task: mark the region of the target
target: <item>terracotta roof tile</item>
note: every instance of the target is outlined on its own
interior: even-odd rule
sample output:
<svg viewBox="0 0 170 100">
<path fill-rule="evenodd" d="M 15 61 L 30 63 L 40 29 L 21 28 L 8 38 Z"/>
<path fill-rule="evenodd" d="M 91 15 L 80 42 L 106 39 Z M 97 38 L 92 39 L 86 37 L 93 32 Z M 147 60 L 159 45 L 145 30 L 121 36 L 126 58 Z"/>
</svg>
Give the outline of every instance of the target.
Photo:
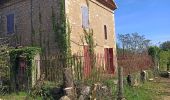
<svg viewBox="0 0 170 100">
<path fill-rule="evenodd" d="M 117 8 L 117 7 L 114 1 L 112 0 L 96 0 L 99 2 L 112 10 L 118 9 Z"/>
</svg>

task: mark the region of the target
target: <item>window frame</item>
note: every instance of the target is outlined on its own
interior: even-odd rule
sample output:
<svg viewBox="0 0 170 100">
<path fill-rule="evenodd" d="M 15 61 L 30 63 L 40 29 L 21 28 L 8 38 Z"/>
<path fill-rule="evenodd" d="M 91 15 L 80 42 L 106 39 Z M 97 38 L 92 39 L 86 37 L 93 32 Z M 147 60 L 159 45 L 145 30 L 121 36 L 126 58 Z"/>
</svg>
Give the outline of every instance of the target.
<svg viewBox="0 0 170 100">
<path fill-rule="evenodd" d="M 6 15 L 6 29 L 7 35 L 10 35 L 15 33 L 15 13 L 10 13 Z M 13 25 L 11 33 L 9 30 L 11 29 L 8 29 L 8 23 L 9 25 L 8 21 L 8 17 L 10 17 L 10 15 L 13 15 L 13 21 L 12 25 L 13 23 L 12 27 Z"/>
<path fill-rule="evenodd" d="M 90 24 L 89 21 L 89 7 L 85 5 L 82 5 L 81 8 L 81 12 L 82 24 L 82 28 L 87 29 L 88 29 Z M 84 14 L 85 11 L 82 10 L 86 9 L 87 13 L 86 15 L 86 13 Z M 84 16 L 86 16 L 85 18 L 84 20 Z M 87 17 L 87 18 L 86 19 L 86 17 Z M 86 21 L 87 21 L 87 22 L 86 23 Z M 84 22 L 85 22 L 85 23 L 84 24 Z"/>
<path fill-rule="evenodd" d="M 107 25 L 104 25 L 104 37 L 106 41 L 108 38 L 108 32 Z"/>
</svg>

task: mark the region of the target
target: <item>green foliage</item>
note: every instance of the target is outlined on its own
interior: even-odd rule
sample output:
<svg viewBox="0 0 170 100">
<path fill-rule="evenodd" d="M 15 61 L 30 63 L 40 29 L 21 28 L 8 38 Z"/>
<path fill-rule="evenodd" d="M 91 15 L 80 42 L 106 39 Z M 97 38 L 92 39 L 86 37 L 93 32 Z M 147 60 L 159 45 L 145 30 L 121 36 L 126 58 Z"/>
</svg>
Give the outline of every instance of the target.
<svg viewBox="0 0 170 100">
<path fill-rule="evenodd" d="M 170 50 L 165 50 L 159 48 L 159 47 L 153 46 L 155 47 L 150 47 L 148 50 L 149 55 L 151 55 L 153 60 L 155 63 L 158 62 L 160 66 L 161 71 L 162 70 L 166 70 L 168 65 L 170 64 Z"/>
<path fill-rule="evenodd" d="M 67 51 L 67 40 L 66 25 L 66 19 L 64 9 L 64 4 L 63 0 L 60 0 L 60 6 L 61 4 L 60 9 L 61 9 L 60 12 L 60 17 L 61 15 L 60 19 L 60 23 L 57 23 L 56 18 L 55 12 L 53 6 L 52 9 L 52 22 L 53 30 L 55 34 L 55 40 L 57 44 L 57 47 L 60 48 L 60 51 L 58 51 L 65 55 Z"/>
<path fill-rule="evenodd" d="M 39 25 L 40 23 L 39 28 L 40 41 L 38 42 L 40 42 L 40 46 L 42 49 L 42 16 L 40 6 L 39 4 Z"/>
<path fill-rule="evenodd" d="M 14 49 L 10 50 L 10 53 L 9 51 L 11 65 L 10 72 L 10 77 L 12 82 L 11 83 L 12 87 L 13 86 L 12 88 L 15 90 L 16 83 L 17 81 L 16 77 L 17 77 L 19 65 L 18 66 L 18 61 L 19 59 L 17 58 L 21 57 L 25 58 L 27 63 L 26 72 L 26 76 L 29 81 L 28 85 L 29 84 L 31 84 L 31 78 L 32 66 L 33 68 L 32 63 L 32 59 L 33 61 L 34 57 L 36 54 L 41 52 L 41 49 L 36 47 L 26 47 L 24 48 Z"/>
<path fill-rule="evenodd" d="M 168 51 L 161 50 L 160 55 L 159 53 L 160 58 L 159 62 L 160 64 L 161 70 L 166 70 L 167 68 L 170 63 L 170 50 Z"/>
<path fill-rule="evenodd" d="M 170 50 L 170 41 L 165 41 L 167 42 L 163 42 L 160 46 L 161 49 L 166 50 Z"/>
<path fill-rule="evenodd" d="M 19 92 L 18 94 L 14 93 L 2 96 L 1 95 L 1 99 L 6 100 L 12 100 L 10 99 L 15 100 L 35 100 L 33 98 L 29 97 L 27 93 L 23 92 Z M 35 99 L 38 100 L 42 100 L 40 99 Z"/>
<path fill-rule="evenodd" d="M 4 78 L 8 79 L 9 77 L 9 52 L 10 48 L 6 45 L 2 45 L 1 47 L 0 45 L 0 79 L 3 78 Z"/>
<path fill-rule="evenodd" d="M 70 40 L 70 36 L 71 30 L 70 25 L 68 20 L 66 20 L 65 9 L 65 2 L 64 0 L 60 0 L 60 22 L 57 22 L 56 20 L 56 16 L 54 12 L 55 12 L 53 6 L 52 9 L 52 15 L 51 17 L 52 21 L 53 31 L 55 34 L 55 40 L 60 53 L 66 56 L 70 55 L 71 51 Z"/>
<path fill-rule="evenodd" d="M 96 60 L 95 55 L 95 44 L 93 35 L 93 31 L 94 30 L 90 29 L 88 31 L 84 29 L 85 42 L 87 43 L 88 47 L 89 57 L 90 55 L 91 68 L 94 68 L 95 66 L 95 61 L 96 63 L 95 58 Z"/>
<path fill-rule="evenodd" d="M 166 71 L 162 71 L 158 74 L 162 77 L 167 78 L 169 77 L 169 73 Z"/>
<path fill-rule="evenodd" d="M 159 57 L 159 53 L 160 51 L 159 47 L 153 46 L 154 47 L 149 47 L 148 51 L 149 55 L 151 55 L 154 59 L 155 55 L 157 57 Z"/>
<path fill-rule="evenodd" d="M 93 34 L 93 30 L 91 29 L 90 28 L 89 32 L 84 29 L 85 40 L 89 47 L 89 51 L 90 55 L 94 55 L 94 48 L 95 48 Z"/>
<path fill-rule="evenodd" d="M 125 92 L 124 90 L 125 94 L 125 98 L 128 100 L 161 100 L 156 98 L 158 97 L 156 97 L 158 94 L 157 95 L 158 91 L 159 90 L 152 90 L 159 87 L 156 83 L 152 83 L 148 82 L 149 83 L 146 83 L 141 86 L 135 87 L 131 87 L 126 85 L 125 88 Z"/>
<path fill-rule="evenodd" d="M 42 99 L 43 100 L 53 100 L 53 98 L 50 92 L 50 91 L 52 88 L 48 85 L 44 85 L 40 86 L 40 87 L 35 89 L 30 92 L 31 94 L 29 95 L 35 99 L 37 99 L 37 97 L 41 97 Z"/>
</svg>

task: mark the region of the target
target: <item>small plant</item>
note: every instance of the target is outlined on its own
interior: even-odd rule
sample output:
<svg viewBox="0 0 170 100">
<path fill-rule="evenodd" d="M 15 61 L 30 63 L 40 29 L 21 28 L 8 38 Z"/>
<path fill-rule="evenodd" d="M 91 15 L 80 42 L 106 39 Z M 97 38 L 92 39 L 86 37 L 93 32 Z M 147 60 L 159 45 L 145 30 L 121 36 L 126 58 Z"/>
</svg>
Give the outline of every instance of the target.
<svg viewBox="0 0 170 100">
<path fill-rule="evenodd" d="M 53 100 L 52 96 L 50 92 L 51 88 L 51 84 L 45 84 L 44 78 L 46 77 L 43 75 L 41 77 L 37 82 L 33 88 L 32 88 L 30 92 L 30 96 L 34 98 L 35 99 L 38 97 L 42 97 L 43 100 Z"/>
</svg>

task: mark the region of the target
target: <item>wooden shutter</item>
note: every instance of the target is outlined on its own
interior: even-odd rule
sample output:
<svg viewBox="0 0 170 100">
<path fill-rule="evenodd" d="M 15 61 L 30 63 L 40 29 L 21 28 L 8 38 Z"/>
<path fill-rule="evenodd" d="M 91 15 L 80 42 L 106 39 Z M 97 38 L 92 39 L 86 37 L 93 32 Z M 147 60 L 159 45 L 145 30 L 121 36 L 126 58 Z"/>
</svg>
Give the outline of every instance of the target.
<svg viewBox="0 0 170 100">
<path fill-rule="evenodd" d="M 109 64 L 110 62 L 109 70 L 109 74 L 114 74 L 115 70 L 114 61 L 113 48 L 109 48 Z"/>
<path fill-rule="evenodd" d="M 84 73 L 84 77 L 86 77 L 86 78 L 90 75 L 91 71 L 91 64 L 90 60 L 91 62 L 89 51 L 89 46 L 84 46 L 84 69 L 83 67 Z"/>
<path fill-rule="evenodd" d="M 106 48 L 104 49 L 105 53 L 105 65 L 106 69 L 109 74 L 114 74 L 115 70 L 114 62 L 113 49 L 114 48 Z"/>
<path fill-rule="evenodd" d="M 9 34 L 14 33 L 14 14 L 11 14 L 7 15 L 7 33 Z"/>
<path fill-rule="evenodd" d="M 88 7 L 84 6 L 82 6 L 82 27 L 84 28 L 88 28 L 89 26 L 89 12 Z"/>
<path fill-rule="evenodd" d="M 105 38 L 107 41 L 107 27 L 108 26 L 104 25 L 104 32 Z"/>
</svg>

